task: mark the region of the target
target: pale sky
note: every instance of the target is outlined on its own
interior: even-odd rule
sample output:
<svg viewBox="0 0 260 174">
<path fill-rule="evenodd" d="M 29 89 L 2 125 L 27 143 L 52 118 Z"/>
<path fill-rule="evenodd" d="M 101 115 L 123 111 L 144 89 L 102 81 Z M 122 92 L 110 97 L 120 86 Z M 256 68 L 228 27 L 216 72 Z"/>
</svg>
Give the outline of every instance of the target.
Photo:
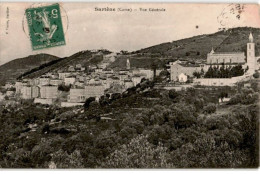
<svg viewBox="0 0 260 174">
<path fill-rule="evenodd" d="M 60 3 L 62 11 L 62 21 L 64 26 L 66 46 L 55 47 L 33 51 L 28 36 L 28 32 L 27 23 L 23 28 L 23 19 L 26 20 L 24 13 L 27 8 L 34 6 L 32 3 L 0 3 L 0 65 L 17 58 L 25 57 L 33 54 L 46 53 L 62 57 L 70 56 L 78 51 L 103 48 L 113 51 L 127 50 L 132 51 L 162 43 L 167 42 L 202 34 L 207 34 L 217 32 L 219 27 L 224 27 L 228 28 L 242 26 L 256 27 L 260 29 L 260 10 L 259 5 L 253 4 L 244 4 L 244 10 L 240 15 L 240 19 L 235 18 L 239 11 L 231 9 L 236 7 L 235 4 L 231 5 L 227 4 L 176 4 L 164 3 L 166 4 L 154 3 L 97 3 Z M 137 10 L 130 12 L 114 11 L 116 12 L 95 11 L 95 7 L 103 8 L 107 7 L 114 8 L 130 8 Z M 165 12 L 145 12 L 138 10 L 141 8 L 164 8 Z"/>
</svg>

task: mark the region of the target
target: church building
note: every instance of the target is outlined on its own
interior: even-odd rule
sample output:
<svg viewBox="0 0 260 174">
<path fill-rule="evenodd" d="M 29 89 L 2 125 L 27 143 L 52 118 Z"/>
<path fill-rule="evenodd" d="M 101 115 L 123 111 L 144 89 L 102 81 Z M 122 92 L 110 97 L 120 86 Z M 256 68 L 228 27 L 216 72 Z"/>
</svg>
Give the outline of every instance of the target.
<svg viewBox="0 0 260 174">
<path fill-rule="evenodd" d="M 217 52 L 219 53 L 214 52 L 213 47 L 211 52 L 207 54 L 207 62 L 204 67 L 204 70 L 207 71 L 210 66 L 214 67 L 215 66 L 221 66 L 224 64 L 225 67 L 232 67 L 238 65 L 242 65 L 242 66 L 245 70 L 247 67 L 249 68 L 247 72 L 248 74 L 252 74 L 255 72 L 256 68 L 256 64 L 255 49 L 255 45 L 253 41 L 253 36 L 251 32 L 249 36 L 249 41 L 247 44 L 247 55 L 246 57 L 244 52 Z"/>
<path fill-rule="evenodd" d="M 179 80 L 178 76 L 183 73 L 185 75 L 192 77 L 194 72 L 201 72 L 201 68 L 205 72 L 207 72 L 210 66 L 215 67 L 220 67 L 224 65 L 226 67 L 231 67 L 235 66 L 240 65 L 244 68 L 242 69 L 248 69 L 246 73 L 247 75 L 251 75 L 254 74 L 256 69 L 258 69 L 257 61 L 258 57 L 255 57 L 255 44 L 253 41 L 253 36 L 251 32 L 249 36 L 249 41 L 247 44 L 247 54 L 246 56 L 244 52 L 214 52 L 213 47 L 211 51 L 211 52 L 207 54 L 207 60 L 206 64 L 195 65 L 185 64 L 182 63 L 178 60 L 174 62 L 170 62 L 170 67 L 171 81 L 177 81 Z"/>
</svg>

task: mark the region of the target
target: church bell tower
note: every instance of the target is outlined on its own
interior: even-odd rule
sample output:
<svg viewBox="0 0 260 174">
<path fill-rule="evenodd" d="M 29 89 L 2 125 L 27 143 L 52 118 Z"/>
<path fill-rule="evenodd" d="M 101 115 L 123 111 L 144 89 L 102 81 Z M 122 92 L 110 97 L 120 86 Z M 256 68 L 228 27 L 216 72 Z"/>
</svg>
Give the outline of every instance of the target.
<svg viewBox="0 0 260 174">
<path fill-rule="evenodd" d="M 130 68 L 130 62 L 128 58 L 127 61 L 126 66 L 129 71 Z"/>
<path fill-rule="evenodd" d="M 247 73 L 252 74 L 254 74 L 256 67 L 255 49 L 255 43 L 253 41 L 253 37 L 252 33 L 250 33 L 249 38 L 249 43 L 247 43 L 247 64 L 248 68 L 249 68 Z"/>
</svg>

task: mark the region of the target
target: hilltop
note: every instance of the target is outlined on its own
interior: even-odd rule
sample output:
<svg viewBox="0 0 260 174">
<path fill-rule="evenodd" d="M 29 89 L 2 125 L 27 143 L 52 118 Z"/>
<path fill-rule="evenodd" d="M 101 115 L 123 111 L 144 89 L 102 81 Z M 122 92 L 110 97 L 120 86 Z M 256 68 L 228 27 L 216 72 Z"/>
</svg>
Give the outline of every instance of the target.
<svg viewBox="0 0 260 174">
<path fill-rule="evenodd" d="M 246 53 L 246 45 L 248 41 L 249 33 L 252 32 L 254 39 L 256 52 L 256 56 L 260 56 L 260 37 L 259 39 L 260 32 L 260 28 L 239 27 L 241 28 L 235 28 L 229 29 L 225 31 L 221 31 L 211 34 L 206 34 L 192 37 L 170 42 L 163 43 L 129 53 L 120 57 L 122 59 L 118 59 L 110 66 L 111 68 L 118 67 L 125 68 L 127 58 L 129 58 L 132 67 L 144 67 L 149 68 L 153 62 L 156 62 L 160 68 L 164 64 L 170 61 L 174 61 L 178 59 L 182 60 L 197 61 L 206 61 L 207 55 L 211 50 L 213 48 L 215 52 L 239 52 L 241 51 Z"/>
<path fill-rule="evenodd" d="M 189 58 L 205 59 L 207 54 L 213 47 L 215 51 L 220 52 L 227 51 L 231 52 L 236 51 L 246 51 L 246 45 L 250 32 L 252 32 L 254 39 L 255 44 L 256 42 L 256 54 L 259 55 L 260 49 L 258 46 L 260 45 L 260 37 L 259 39 L 260 32 L 260 28 L 240 27 L 236 28 L 229 29 L 225 31 L 221 31 L 211 34 L 195 36 L 190 38 L 183 39 L 171 42 L 164 43 L 146 48 L 133 52 L 134 53 L 138 53 L 159 54 L 166 57 L 184 58 L 188 57 Z"/>
<path fill-rule="evenodd" d="M 0 82 L 2 86 L 7 80 L 14 80 L 19 76 L 25 72 L 31 69 L 38 67 L 42 65 L 50 62 L 59 60 L 61 58 L 52 55 L 46 54 L 39 54 L 35 55 L 31 55 L 23 58 L 19 58 L 11 61 L 7 63 L 0 66 Z"/>
</svg>

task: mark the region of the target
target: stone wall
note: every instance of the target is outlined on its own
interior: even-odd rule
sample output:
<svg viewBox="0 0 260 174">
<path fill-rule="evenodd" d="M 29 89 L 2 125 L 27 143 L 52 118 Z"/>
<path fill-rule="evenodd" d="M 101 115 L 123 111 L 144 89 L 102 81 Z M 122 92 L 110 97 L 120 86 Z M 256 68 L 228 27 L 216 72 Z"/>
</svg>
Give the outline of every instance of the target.
<svg viewBox="0 0 260 174">
<path fill-rule="evenodd" d="M 237 82 L 238 82 L 244 79 L 246 77 L 244 76 L 238 76 L 240 77 L 224 78 L 208 78 L 194 79 L 193 81 L 194 85 L 211 86 L 235 86 Z"/>
</svg>

